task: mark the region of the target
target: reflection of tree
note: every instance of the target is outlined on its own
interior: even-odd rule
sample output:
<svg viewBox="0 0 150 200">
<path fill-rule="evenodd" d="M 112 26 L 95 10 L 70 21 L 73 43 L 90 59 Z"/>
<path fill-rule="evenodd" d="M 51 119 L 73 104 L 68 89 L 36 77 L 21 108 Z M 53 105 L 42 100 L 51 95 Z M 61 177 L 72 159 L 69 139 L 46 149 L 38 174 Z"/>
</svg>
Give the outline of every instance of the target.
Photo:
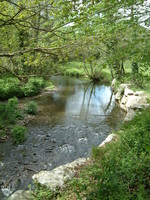
<svg viewBox="0 0 150 200">
<path fill-rule="evenodd" d="M 89 87 L 91 86 L 91 83 L 87 83 L 89 84 L 85 85 L 84 90 L 83 98 L 81 106 L 80 115 L 83 113 L 85 103 L 85 99 L 87 91 L 89 91 Z"/>
<path fill-rule="evenodd" d="M 109 108 L 111 104 L 113 95 L 113 91 L 111 91 L 111 94 L 110 99 L 104 111 L 105 113 L 106 115 L 106 113 Z"/>
<path fill-rule="evenodd" d="M 111 128 L 116 130 L 117 129 L 118 129 L 122 122 L 124 117 L 125 117 L 126 113 L 122 110 L 116 105 L 112 108 L 112 109 L 109 115 L 107 115 L 107 118 L 106 116 L 105 121 Z"/>
<path fill-rule="evenodd" d="M 84 91 L 83 98 L 81 106 L 80 115 L 84 112 L 84 109 L 86 109 L 85 114 L 85 116 L 87 116 L 89 112 L 90 104 L 92 97 L 93 94 L 96 99 L 98 98 L 96 94 L 97 94 L 96 91 L 96 84 L 94 83 L 89 83 L 89 84 L 85 86 Z M 109 101 L 106 107 L 103 106 L 101 107 L 103 111 L 103 112 L 105 116 L 110 107 L 112 102 L 113 96 L 113 91 L 111 91 L 111 93 Z M 87 106 L 86 104 L 87 102 Z M 99 99 L 98 100 L 99 102 Z"/>
<path fill-rule="evenodd" d="M 86 117 L 88 113 L 89 112 L 89 108 L 91 100 L 91 98 L 95 88 L 95 84 L 93 82 L 89 96 L 88 105 L 87 106 Z"/>
</svg>

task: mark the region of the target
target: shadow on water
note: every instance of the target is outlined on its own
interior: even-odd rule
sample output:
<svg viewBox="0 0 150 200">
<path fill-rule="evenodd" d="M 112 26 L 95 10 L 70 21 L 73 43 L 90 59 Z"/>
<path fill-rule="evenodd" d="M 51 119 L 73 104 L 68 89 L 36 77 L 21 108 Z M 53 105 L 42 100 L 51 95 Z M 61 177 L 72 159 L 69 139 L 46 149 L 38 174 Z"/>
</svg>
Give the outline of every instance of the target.
<svg viewBox="0 0 150 200">
<path fill-rule="evenodd" d="M 71 78 L 59 76 L 55 77 L 51 77 L 51 81 L 57 86 L 58 91 L 54 92 L 46 92 L 32 99 L 38 103 L 40 111 L 36 118 L 29 124 L 27 139 L 23 144 L 14 147 L 11 140 L 9 140 L 5 143 L 0 144 L 1 151 L 0 154 L 0 183 L 2 190 L 5 195 L 8 195 L 18 189 L 26 189 L 31 182 L 31 176 L 35 173 L 41 170 L 50 170 L 60 165 L 74 160 L 80 157 L 86 157 L 90 155 L 91 147 L 99 145 L 112 130 L 118 129 L 124 118 L 124 114 L 115 104 L 114 96 L 110 86 L 94 84 L 85 80 Z M 2 192 L 0 196 L 2 200 Z"/>
</svg>

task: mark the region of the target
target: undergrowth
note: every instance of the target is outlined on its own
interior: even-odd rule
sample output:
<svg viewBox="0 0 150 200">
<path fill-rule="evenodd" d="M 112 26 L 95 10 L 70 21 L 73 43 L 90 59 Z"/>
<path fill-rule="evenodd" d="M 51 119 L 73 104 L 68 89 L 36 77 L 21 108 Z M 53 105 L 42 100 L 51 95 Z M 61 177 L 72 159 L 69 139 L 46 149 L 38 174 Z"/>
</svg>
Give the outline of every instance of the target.
<svg viewBox="0 0 150 200">
<path fill-rule="evenodd" d="M 61 73 L 63 75 L 69 76 L 80 77 L 85 75 L 85 73 L 83 67 L 83 63 L 78 61 L 74 61 L 70 62 L 62 63 L 58 65 L 58 69 L 59 73 Z"/>
<path fill-rule="evenodd" d="M 16 78 L 12 77 L 5 77 L 0 79 L 0 100 L 6 100 L 15 96 L 19 98 L 24 97 L 28 97 L 36 95 L 41 91 L 41 89 L 45 87 L 46 85 L 46 81 L 42 78 L 29 78 L 27 83 L 23 84 Z"/>
<path fill-rule="evenodd" d="M 30 114 L 37 114 L 37 105 L 36 103 L 32 101 L 25 105 L 25 110 L 18 108 L 18 101 L 17 97 L 15 97 L 10 99 L 6 102 L 0 102 L 0 139 L 5 138 L 5 136 L 8 136 L 13 138 L 13 142 L 16 144 L 18 144 L 24 141 L 25 139 L 25 134 L 27 129 L 23 126 L 18 123 L 20 122 L 24 119 L 25 113 Z"/>
</svg>

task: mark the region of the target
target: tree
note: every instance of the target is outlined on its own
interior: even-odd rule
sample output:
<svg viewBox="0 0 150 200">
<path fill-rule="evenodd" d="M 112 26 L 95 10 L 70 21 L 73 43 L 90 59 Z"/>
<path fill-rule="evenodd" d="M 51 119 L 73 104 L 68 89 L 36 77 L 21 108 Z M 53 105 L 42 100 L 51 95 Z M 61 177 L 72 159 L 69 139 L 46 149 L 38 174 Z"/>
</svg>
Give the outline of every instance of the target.
<svg viewBox="0 0 150 200">
<path fill-rule="evenodd" d="M 129 0 L 125 1 L 113 0 L 109 1 L 105 0 L 71 0 L 57 1 L 49 0 L 16 0 L 4 0 L 0 2 L 0 65 L 2 70 L 6 69 L 19 77 L 27 76 L 31 74 L 40 74 L 44 72 L 46 74 L 55 70 L 55 64 L 71 57 L 73 58 L 72 54 L 87 62 L 90 68 L 85 67 L 85 69 L 91 70 L 87 72 L 91 78 L 96 79 L 98 62 L 102 66 L 109 65 L 112 77 L 116 76 L 121 77 L 124 72 L 124 64 L 125 60 L 130 59 L 135 61 L 142 57 L 141 62 L 148 61 L 147 40 L 146 40 L 141 43 L 143 35 L 148 37 L 149 31 L 145 28 L 140 28 L 139 24 L 142 20 L 145 24 L 149 21 L 146 17 L 142 19 L 141 16 L 146 16 L 148 10 L 144 0 Z M 142 49 L 137 49 L 137 44 L 142 44 Z M 131 37 L 130 30 L 133 34 L 136 33 L 136 37 Z"/>
</svg>

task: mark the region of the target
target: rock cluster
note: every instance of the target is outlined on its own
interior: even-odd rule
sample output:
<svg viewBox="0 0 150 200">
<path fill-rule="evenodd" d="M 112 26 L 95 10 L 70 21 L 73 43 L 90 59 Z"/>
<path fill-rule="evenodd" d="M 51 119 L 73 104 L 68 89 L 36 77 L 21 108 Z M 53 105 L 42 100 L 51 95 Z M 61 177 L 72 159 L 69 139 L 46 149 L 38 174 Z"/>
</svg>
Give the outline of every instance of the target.
<svg viewBox="0 0 150 200">
<path fill-rule="evenodd" d="M 129 88 L 130 84 L 121 84 L 119 87 L 115 96 L 116 101 L 123 110 L 127 112 L 127 114 L 125 118 L 125 121 L 129 121 L 135 116 L 136 112 L 136 110 L 138 110 L 145 107 L 147 107 L 150 105 L 147 102 L 147 100 L 148 96 L 143 93 L 145 92 L 141 91 L 137 91 L 135 92 L 130 89 Z"/>
<path fill-rule="evenodd" d="M 64 182 L 67 180 L 71 179 L 75 174 L 76 171 L 75 168 L 80 165 L 85 164 L 85 162 L 88 160 L 85 158 L 80 158 L 70 163 L 68 163 L 64 165 L 62 165 L 50 171 L 41 171 L 38 173 L 34 175 L 33 175 L 32 179 L 37 181 L 42 185 L 44 185 L 54 191 L 57 186 L 61 188 L 64 186 Z"/>
</svg>

